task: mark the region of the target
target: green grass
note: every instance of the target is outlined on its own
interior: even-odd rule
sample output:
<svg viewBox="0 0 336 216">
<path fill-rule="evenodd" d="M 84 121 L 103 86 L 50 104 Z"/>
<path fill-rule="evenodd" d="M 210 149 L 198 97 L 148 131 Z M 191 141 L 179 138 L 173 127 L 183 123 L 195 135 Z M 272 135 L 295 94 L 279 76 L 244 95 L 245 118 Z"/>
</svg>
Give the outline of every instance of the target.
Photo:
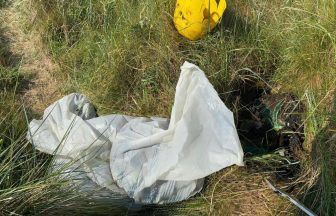
<svg viewBox="0 0 336 216">
<path fill-rule="evenodd" d="M 8 39 L 0 28 L 0 117 L 0 210 L 0 215 L 7 215 L 17 213 L 34 213 L 36 209 L 44 209 L 48 208 L 47 203 L 51 203 L 53 199 L 58 197 L 48 195 L 57 193 L 51 193 L 59 190 L 60 181 L 47 177 L 46 168 L 51 158 L 35 151 L 30 143 L 25 138 L 27 128 L 27 124 L 24 105 L 20 99 L 20 95 L 25 88 L 26 78 L 21 70 L 19 57 L 12 54 L 8 45 Z"/>
<path fill-rule="evenodd" d="M 86 94 L 98 107 L 99 114 L 112 113 L 121 113 L 133 115 L 158 116 L 169 117 L 181 64 L 186 60 L 198 65 L 203 69 L 221 97 L 228 107 L 236 112 L 239 108 L 239 98 L 234 98 L 230 95 L 239 88 L 242 83 L 252 81 L 262 87 L 271 86 L 275 92 L 289 92 L 299 97 L 305 107 L 304 119 L 306 140 L 301 162 L 302 173 L 295 183 L 299 189 L 293 193 L 318 214 L 333 215 L 336 210 L 335 141 L 331 138 L 335 130 L 334 92 L 336 77 L 336 0 L 262 1 L 228 1 L 228 8 L 220 25 L 203 39 L 195 42 L 190 42 L 178 35 L 173 25 L 172 17 L 175 1 L 165 0 L 122 1 L 104 0 L 95 1 L 85 0 L 58 1 L 54 0 L 25 1 L 15 6 L 20 13 L 29 17 L 31 9 L 37 12 L 35 19 L 26 19 L 27 33 L 32 28 L 41 32 L 46 46 L 53 59 L 61 67 L 54 74 L 62 84 L 62 93 L 79 92 Z M 24 74 L 20 74 L 20 67 L 1 67 L 0 86 L 2 91 L 0 95 L 1 137 L 3 149 L 10 147 L 28 161 L 26 170 L 42 169 L 45 157 L 33 151 L 22 135 L 26 129 L 24 114 L 19 96 Z M 244 195 L 236 195 L 240 185 L 257 174 L 256 183 L 261 184 L 260 175 L 249 168 L 234 170 L 232 176 L 222 177 L 227 171 L 221 172 L 211 177 L 208 186 L 201 196 L 182 204 L 181 211 L 190 214 L 209 213 L 214 208 L 214 212 L 240 213 L 247 209 L 239 208 L 239 201 Z M 40 187 L 39 182 L 46 182 L 45 175 L 33 170 L 29 178 L 17 182 L 12 179 L 0 180 L 1 190 L 15 191 L 28 185 L 38 185 L 33 191 Z M 264 204 L 273 210 L 267 211 L 261 206 L 259 214 L 283 214 L 296 213 L 292 208 L 284 213 L 279 207 L 289 206 L 278 199 Z M 21 165 L 14 157 L 6 153 L 7 162 L 0 162 L 0 167 L 6 167 L 8 173 L 22 170 Z M 56 180 L 51 184 L 47 184 L 36 195 L 44 206 L 46 201 L 42 199 L 45 194 L 58 195 L 51 192 L 58 189 Z M 13 206 L 5 204 L 11 211 L 26 212 L 35 204 L 25 202 L 21 205 L 11 201 Z M 0 200 L 8 198 L 7 193 L 1 193 Z M 6 110 L 18 110 L 12 114 L 7 114 Z M 236 199 L 222 198 L 222 194 Z M 6 52 L 4 56 L 7 60 L 10 55 Z M 227 184 L 232 184 L 231 188 L 224 187 Z M 229 181 L 237 181 L 238 186 Z M 47 206 L 51 205 L 56 202 L 48 202 Z"/>
</svg>

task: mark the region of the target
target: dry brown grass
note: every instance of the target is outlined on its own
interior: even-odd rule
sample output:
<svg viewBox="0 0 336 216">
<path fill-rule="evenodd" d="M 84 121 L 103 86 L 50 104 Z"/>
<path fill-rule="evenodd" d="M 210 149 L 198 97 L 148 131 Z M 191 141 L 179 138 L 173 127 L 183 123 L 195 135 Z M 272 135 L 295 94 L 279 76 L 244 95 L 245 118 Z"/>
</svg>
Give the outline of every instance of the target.
<svg viewBox="0 0 336 216">
<path fill-rule="evenodd" d="M 295 207 L 288 201 L 280 197 L 271 190 L 267 185 L 265 181 L 266 178 L 270 178 L 272 174 L 270 173 L 253 172 L 251 169 L 242 167 L 231 167 L 223 171 L 219 172 L 209 177 L 205 191 L 201 195 L 202 199 L 192 199 L 188 201 L 187 206 L 191 206 L 195 208 L 183 209 L 182 213 L 193 215 L 201 214 L 202 215 L 281 215 L 294 215 L 297 213 Z"/>
<path fill-rule="evenodd" d="M 41 114 L 47 105 L 49 105 L 61 96 L 61 90 L 62 82 L 54 77 L 54 72 L 59 70 L 58 64 L 54 62 L 50 56 L 45 46 L 42 41 L 41 33 L 36 31 L 27 32 L 22 19 L 34 19 L 34 11 L 30 10 L 29 16 L 21 13 L 19 5 L 16 6 L 6 7 L 1 11 L 2 15 L 1 19 L 1 26 L 4 30 L 4 36 L 10 39 L 8 45 L 10 52 L 14 55 L 20 56 L 21 59 L 19 68 L 26 76 L 30 78 L 28 85 L 23 93 L 23 98 L 27 106 L 35 113 Z"/>
</svg>

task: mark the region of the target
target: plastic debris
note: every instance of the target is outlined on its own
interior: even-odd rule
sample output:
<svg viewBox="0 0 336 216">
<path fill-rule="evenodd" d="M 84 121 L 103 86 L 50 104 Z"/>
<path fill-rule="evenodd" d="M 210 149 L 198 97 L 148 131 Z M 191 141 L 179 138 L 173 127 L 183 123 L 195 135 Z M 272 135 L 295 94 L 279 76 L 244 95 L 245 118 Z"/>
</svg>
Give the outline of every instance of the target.
<svg viewBox="0 0 336 216">
<path fill-rule="evenodd" d="M 281 196 L 287 199 L 301 210 L 309 216 L 317 216 L 317 215 L 301 203 L 299 201 L 292 197 L 288 194 L 279 189 L 274 186 L 273 185 L 270 181 L 266 179 L 266 182 L 269 187 L 270 188 L 276 193 Z"/>
<path fill-rule="evenodd" d="M 237 134 L 232 113 L 223 103 L 203 72 L 195 65 L 185 62 L 181 68 L 181 74 L 176 89 L 175 100 L 170 119 L 160 118 L 132 117 L 124 115 L 109 115 L 97 117 L 95 109 L 85 96 L 80 94 L 71 94 L 57 101 L 46 109 L 42 120 L 34 120 L 29 124 L 28 138 L 38 150 L 52 155 L 61 160 L 71 160 L 76 162 L 78 169 L 83 169 L 85 173 L 93 182 L 114 192 L 121 193 L 123 190 L 138 203 L 167 203 L 181 201 L 194 195 L 202 189 L 204 177 L 231 165 L 243 166 L 243 151 Z"/>
<path fill-rule="evenodd" d="M 207 32 L 208 32 L 214 28 L 220 20 L 221 17 L 226 8 L 226 0 L 177 0 L 174 15 L 174 22 L 175 26 L 179 33 L 185 37 L 190 40 L 197 40 L 205 36 Z"/>
</svg>

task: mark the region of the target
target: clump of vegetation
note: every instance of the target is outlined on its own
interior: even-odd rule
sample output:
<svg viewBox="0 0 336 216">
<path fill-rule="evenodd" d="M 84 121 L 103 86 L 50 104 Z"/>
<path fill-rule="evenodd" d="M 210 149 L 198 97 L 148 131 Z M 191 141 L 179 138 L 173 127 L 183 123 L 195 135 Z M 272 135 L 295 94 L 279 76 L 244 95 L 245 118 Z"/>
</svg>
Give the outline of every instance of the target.
<svg viewBox="0 0 336 216">
<path fill-rule="evenodd" d="M 295 96 L 304 108 L 293 114 L 300 116 L 303 131 L 293 131 L 304 135 L 305 141 L 301 150 L 297 156 L 300 161 L 300 168 L 293 178 L 284 183 L 289 191 L 318 214 L 331 215 L 336 211 L 335 142 L 333 138 L 335 122 L 334 107 L 334 92 L 336 77 L 336 2 L 320 0 L 314 2 L 306 0 L 292 1 L 228 1 L 228 7 L 219 26 L 202 40 L 191 42 L 181 37 L 174 28 L 172 18 L 175 2 L 166 0 L 123 1 L 105 0 L 94 1 L 84 0 L 59 1 L 53 0 L 40 0 L 32 2 L 26 1 L 13 5 L 22 16 L 27 18 L 27 29 L 32 28 L 40 32 L 48 49 L 54 60 L 61 68 L 53 74 L 61 80 L 64 94 L 76 91 L 86 94 L 96 104 L 101 114 L 118 112 L 127 114 L 169 117 L 181 64 L 187 60 L 200 66 L 204 71 L 227 106 L 234 111 L 237 123 L 241 120 L 239 114 L 245 109 L 250 96 L 244 93 L 243 86 L 252 84 L 255 88 L 278 94 L 288 93 Z M 0 180 L 1 189 L 0 200 L 6 200 L 7 208 L 23 213 L 31 200 L 9 204 L 9 191 L 18 191 L 24 194 L 23 186 L 35 185 L 39 193 L 31 197 L 41 197 L 59 188 L 53 184 L 44 185 L 40 182 L 49 182 L 41 170 L 47 158 L 33 151 L 24 140 L 26 121 L 19 95 L 24 75 L 17 64 L 13 66 L 8 59 L 14 57 L 8 52 L 0 52 L 0 88 L 5 90 L 0 93 L 1 139 L 0 157 L 8 158 L 0 163 L 0 169 L 6 169 Z M 263 178 L 272 176 L 279 171 L 278 167 L 284 165 L 278 151 L 257 155 L 249 150 L 250 145 L 242 136 L 242 140 L 247 156 L 247 168 L 229 168 L 210 177 L 206 188 L 201 195 L 182 204 L 178 209 L 187 214 L 226 212 L 230 214 L 240 214 L 254 208 L 253 214 L 296 214 L 292 206 L 269 192 L 263 182 Z M 284 122 L 277 121 L 279 116 L 294 113 L 281 113 L 280 100 L 271 112 L 270 121 L 279 132 L 285 127 Z M 65 206 L 56 198 L 46 206 Z M 5 110 L 19 110 L 11 115 Z M 35 17 L 31 18 L 31 11 L 36 12 Z M 21 181 L 16 179 L 18 175 L 23 176 Z M 27 169 L 36 171 L 24 173 Z M 14 153 L 8 154 L 11 147 Z M 0 43 L 4 48 L 6 43 Z"/>
<path fill-rule="evenodd" d="M 4 29 L 0 29 L 0 124 L 0 215 L 8 215 L 18 213 L 31 214 L 35 212 L 35 208 L 45 209 L 46 199 L 52 199 L 57 197 L 48 196 L 48 194 L 52 194 L 52 190 L 57 191 L 59 181 L 54 181 L 54 183 L 45 177 L 50 158 L 34 150 L 32 146 L 25 138 L 27 128 L 27 124 L 24 105 L 20 99 L 20 95 L 25 87 L 26 79 L 20 68 L 20 58 L 12 53 L 9 46 L 9 40 L 4 33 Z"/>
</svg>

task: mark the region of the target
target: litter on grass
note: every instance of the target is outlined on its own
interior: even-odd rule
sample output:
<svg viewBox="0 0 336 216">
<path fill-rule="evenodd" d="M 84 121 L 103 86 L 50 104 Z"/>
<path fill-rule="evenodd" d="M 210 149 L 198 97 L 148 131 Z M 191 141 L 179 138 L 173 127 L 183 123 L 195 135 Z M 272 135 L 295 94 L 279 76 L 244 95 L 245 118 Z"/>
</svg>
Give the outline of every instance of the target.
<svg viewBox="0 0 336 216">
<path fill-rule="evenodd" d="M 226 0 L 177 0 L 175 9 L 174 14 L 174 23 L 176 28 L 180 34 L 190 40 L 196 40 L 200 39 L 206 35 L 210 30 L 214 29 L 220 20 L 226 8 Z"/>
<path fill-rule="evenodd" d="M 126 193 L 138 203 L 169 203 L 184 200 L 198 193 L 203 187 L 204 177 L 231 165 L 243 165 L 243 152 L 236 129 L 232 112 L 225 106 L 203 72 L 195 65 L 185 62 L 181 68 L 181 74 L 176 88 L 175 99 L 170 119 L 160 118 L 133 117 L 124 115 L 107 115 L 98 117 L 94 107 L 84 95 L 78 94 L 71 94 L 57 101 L 46 109 L 42 120 L 34 120 L 29 124 L 28 138 L 38 150 L 55 156 L 56 163 L 61 164 L 65 161 L 75 161 L 74 170 L 84 170 L 85 174 L 95 183 L 110 190 L 115 193 Z"/>
</svg>

